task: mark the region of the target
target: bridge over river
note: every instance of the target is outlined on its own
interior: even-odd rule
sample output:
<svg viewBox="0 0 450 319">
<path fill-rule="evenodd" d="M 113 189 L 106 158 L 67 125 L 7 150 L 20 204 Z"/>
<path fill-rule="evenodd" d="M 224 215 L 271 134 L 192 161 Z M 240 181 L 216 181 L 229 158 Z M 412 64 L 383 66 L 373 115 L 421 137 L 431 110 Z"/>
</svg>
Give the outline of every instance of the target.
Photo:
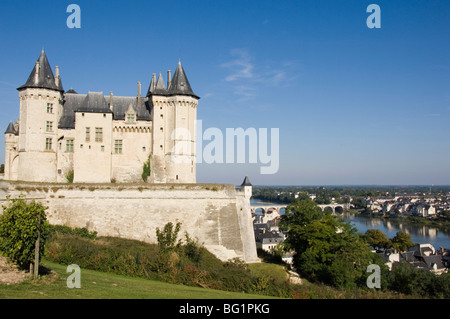
<svg viewBox="0 0 450 319">
<path fill-rule="evenodd" d="M 266 213 L 270 210 L 276 210 L 280 215 L 284 214 L 286 210 L 287 204 L 270 204 L 256 203 L 251 205 L 251 209 L 252 213 Z M 326 209 L 331 210 L 333 214 L 334 213 L 341 213 L 345 211 L 350 209 L 350 203 L 342 204 L 332 203 L 334 204 L 320 204 L 318 205 L 321 209 L 323 211 Z"/>
</svg>

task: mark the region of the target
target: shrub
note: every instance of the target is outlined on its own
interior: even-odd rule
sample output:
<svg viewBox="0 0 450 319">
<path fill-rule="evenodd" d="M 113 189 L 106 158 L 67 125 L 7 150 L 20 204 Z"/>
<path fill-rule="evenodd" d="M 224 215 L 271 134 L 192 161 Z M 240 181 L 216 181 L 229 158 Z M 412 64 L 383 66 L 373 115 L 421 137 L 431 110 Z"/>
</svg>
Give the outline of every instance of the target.
<svg viewBox="0 0 450 319">
<path fill-rule="evenodd" d="M 74 170 L 70 170 L 66 175 L 66 180 L 67 178 L 68 183 L 73 183 L 74 177 Z"/>
<path fill-rule="evenodd" d="M 149 156 L 147 161 L 143 163 L 143 170 L 141 176 L 143 181 L 146 182 L 147 182 L 147 180 L 150 175 L 150 156 Z"/>
<path fill-rule="evenodd" d="M 97 237 L 97 232 L 95 231 L 90 232 L 87 228 L 83 227 L 84 228 L 76 228 L 78 227 L 73 228 L 63 225 L 50 225 L 49 228 L 49 235 L 51 236 L 57 233 L 64 234 L 69 234 L 78 236 L 83 238 L 94 239 Z"/>
<path fill-rule="evenodd" d="M 45 241 L 48 235 L 48 224 L 45 213 L 45 207 L 33 200 L 29 203 L 22 197 L 11 199 L 8 196 L 9 206 L 3 206 L 3 215 L 0 216 L 0 250 L 6 256 L 16 263 L 21 269 L 27 269 L 34 260 L 35 256 L 35 248 L 36 242 L 39 236 L 39 260 L 44 251 L 45 245 Z"/>
</svg>

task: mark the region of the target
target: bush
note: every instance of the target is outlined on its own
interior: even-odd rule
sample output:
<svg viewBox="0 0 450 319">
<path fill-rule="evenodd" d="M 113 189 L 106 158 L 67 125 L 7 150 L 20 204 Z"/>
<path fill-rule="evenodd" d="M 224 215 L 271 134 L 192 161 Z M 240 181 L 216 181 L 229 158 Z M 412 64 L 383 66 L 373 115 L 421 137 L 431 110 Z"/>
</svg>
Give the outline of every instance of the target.
<svg viewBox="0 0 450 319">
<path fill-rule="evenodd" d="M 40 204 L 33 201 L 29 203 L 22 197 L 11 199 L 8 196 L 9 206 L 3 206 L 3 215 L 0 216 L 0 249 L 6 257 L 8 257 L 18 265 L 21 269 L 28 269 L 30 264 L 34 262 L 35 256 L 35 245 L 39 236 L 39 260 L 44 251 L 46 239 L 48 235 L 48 224 L 45 213 L 45 207 Z"/>
<path fill-rule="evenodd" d="M 67 178 L 68 183 L 73 183 L 74 177 L 74 170 L 70 170 L 66 175 L 66 180 Z"/>
<path fill-rule="evenodd" d="M 49 228 L 49 235 L 51 236 L 57 233 L 64 234 L 69 234 L 81 237 L 83 238 L 94 239 L 97 237 L 97 232 L 93 231 L 91 232 L 86 228 L 72 228 L 67 226 L 61 225 L 50 225 Z"/>
<path fill-rule="evenodd" d="M 289 286 L 286 281 L 275 280 L 269 275 L 255 275 L 250 271 L 245 263 L 238 259 L 234 259 L 224 263 L 203 247 L 195 240 L 185 233 L 185 242 L 177 239 L 179 227 L 172 225 L 165 225 L 164 230 L 159 230 L 160 238 L 159 245 L 146 243 L 134 240 L 109 237 L 97 237 L 93 239 L 79 236 L 74 229 L 70 231 L 63 227 L 61 232 L 54 230 L 47 246 L 46 255 L 47 259 L 54 262 L 68 265 L 74 263 L 83 268 L 108 272 L 129 276 L 160 280 L 192 286 L 232 291 L 289 297 L 290 291 Z"/>
<path fill-rule="evenodd" d="M 150 155 L 148 159 L 143 165 L 143 170 L 141 176 L 143 181 L 146 182 L 147 182 L 148 177 L 149 177 L 151 172 L 150 169 Z"/>
<path fill-rule="evenodd" d="M 450 274 L 435 275 L 435 274 L 427 270 L 417 268 L 407 263 L 400 263 L 394 266 L 388 278 L 388 289 L 397 292 L 409 295 L 417 295 L 422 297 L 435 298 L 450 298 Z"/>
</svg>

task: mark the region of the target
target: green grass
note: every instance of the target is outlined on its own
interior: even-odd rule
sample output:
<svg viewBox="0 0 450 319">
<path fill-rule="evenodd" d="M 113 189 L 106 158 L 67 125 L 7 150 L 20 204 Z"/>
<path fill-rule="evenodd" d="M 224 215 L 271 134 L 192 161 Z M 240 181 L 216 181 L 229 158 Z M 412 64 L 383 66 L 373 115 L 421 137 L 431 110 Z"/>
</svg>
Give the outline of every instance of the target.
<svg viewBox="0 0 450 319">
<path fill-rule="evenodd" d="M 81 269 L 81 288 L 68 288 L 66 282 L 67 278 L 70 274 L 66 272 L 66 266 L 43 260 L 42 265 L 52 270 L 51 274 L 41 276 L 37 281 L 28 280 L 19 284 L 0 284 L 0 299 L 254 299 L 271 298 L 270 296 L 266 296 L 232 292 L 179 285 L 139 278 L 134 278 L 91 270 Z"/>
<path fill-rule="evenodd" d="M 263 263 L 265 262 L 261 263 L 248 264 L 248 267 L 253 274 L 257 276 L 266 276 L 276 279 L 274 280 L 284 281 L 287 279 L 287 275 L 286 271 L 285 266 L 279 264 L 269 263 Z"/>
</svg>

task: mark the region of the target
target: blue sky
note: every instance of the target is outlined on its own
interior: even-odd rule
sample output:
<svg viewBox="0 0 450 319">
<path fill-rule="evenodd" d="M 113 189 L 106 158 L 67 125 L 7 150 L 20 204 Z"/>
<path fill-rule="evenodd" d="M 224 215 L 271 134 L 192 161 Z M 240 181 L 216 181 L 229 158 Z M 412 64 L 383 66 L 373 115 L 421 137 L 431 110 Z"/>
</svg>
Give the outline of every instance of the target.
<svg viewBox="0 0 450 319">
<path fill-rule="evenodd" d="M 5 131 L 9 121 L 18 119 L 19 107 L 17 87 L 24 84 L 43 46 L 52 68 L 59 65 L 64 89 L 74 88 L 77 92 L 100 91 L 128 96 L 136 94 L 138 80 L 147 90 L 152 74 L 162 72 L 165 78 L 168 69 L 174 70 L 180 58 L 194 92 L 201 97 L 198 108 L 198 116 L 205 128 L 280 128 L 280 164 L 278 174 L 260 175 L 260 164 L 198 164 L 197 181 L 239 184 L 246 174 L 254 184 L 277 185 L 407 184 L 450 184 L 450 1 L 383 0 L 235 1 L 91 1 L 38 1 L 20 2 L 7 0 L 0 3 L 0 127 Z M 368 29 L 366 7 L 373 2 L 381 7 L 381 29 Z M 66 8 L 73 2 L 81 7 L 81 29 L 68 29 Z M 4 159 L 4 142 L 1 138 L 0 159 Z"/>
</svg>

